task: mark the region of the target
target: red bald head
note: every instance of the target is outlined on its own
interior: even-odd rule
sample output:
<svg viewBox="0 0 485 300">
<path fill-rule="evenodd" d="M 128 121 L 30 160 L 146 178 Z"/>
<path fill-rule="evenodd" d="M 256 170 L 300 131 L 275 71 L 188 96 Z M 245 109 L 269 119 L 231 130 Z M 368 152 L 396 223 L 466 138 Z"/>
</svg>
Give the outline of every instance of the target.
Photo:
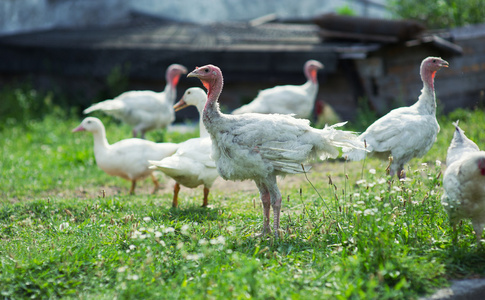
<svg viewBox="0 0 485 300">
<path fill-rule="evenodd" d="M 166 79 L 171 85 L 174 89 L 176 87 L 179 81 L 181 75 L 187 73 L 187 69 L 183 66 L 179 64 L 172 64 L 167 68 L 166 75 Z"/>
<path fill-rule="evenodd" d="M 304 73 L 308 80 L 312 80 L 312 82 L 317 83 L 317 71 L 324 68 L 323 64 L 318 61 L 314 60 L 310 60 L 306 62 L 304 66 Z"/>
</svg>

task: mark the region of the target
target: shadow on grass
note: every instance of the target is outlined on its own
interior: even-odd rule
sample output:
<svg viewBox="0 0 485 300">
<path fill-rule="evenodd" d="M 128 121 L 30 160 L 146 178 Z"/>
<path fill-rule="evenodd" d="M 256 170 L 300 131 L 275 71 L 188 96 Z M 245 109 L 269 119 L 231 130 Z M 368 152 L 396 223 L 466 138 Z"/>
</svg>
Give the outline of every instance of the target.
<svg viewBox="0 0 485 300">
<path fill-rule="evenodd" d="M 199 222 L 200 223 L 207 221 L 212 221 L 220 219 L 223 214 L 224 216 L 224 211 L 220 209 L 214 208 L 208 208 L 196 206 L 186 208 L 182 209 L 178 208 L 169 208 L 166 212 L 170 220 L 185 221 Z"/>
<path fill-rule="evenodd" d="M 443 252 L 446 263 L 446 268 L 449 279 L 462 279 L 485 278 L 485 248 L 483 244 L 478 246 L 472 242 L 472 246 L 467 243 L 459 243 L 459 245 L 451 246 Z"/>
</svg>

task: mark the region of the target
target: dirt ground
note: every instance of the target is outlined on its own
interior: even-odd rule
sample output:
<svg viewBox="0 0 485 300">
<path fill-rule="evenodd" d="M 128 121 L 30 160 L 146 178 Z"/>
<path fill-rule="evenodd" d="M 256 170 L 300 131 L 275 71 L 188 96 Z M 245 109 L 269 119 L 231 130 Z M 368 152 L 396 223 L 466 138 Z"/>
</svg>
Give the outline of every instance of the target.
<svg viewBox="0 0 485 300">
<path fill-rule="evenodd" d="M 307 175 L 308 179 L 314 184 L 329 181 L 329 176 L 331 176 L 333 182 L 337 184 L 345 180 L 345 174 L 359 174 L 363 164 L 359 162 L 353 162 L 327 161 L 310 164 L 311 168 Z M 100 197 L 104 196 L 123 195 L 129 192 L 130 182 L 117 177 L 117 185 L 103 186 L 81 186 L 73 190 L 59 188 L 59 190 L 50 192 L 46 197 L 52 196 L 54 193 L 57 197 L 78 198 L 83 199 Z M 257 196 L 258 192 L 256 186 L 252 180 L 238 181 L 226 181 L 219 177 L 215 181 L 211 191 L 226 194 L 233 192 L 242 192 Z M 308 186 L 309 184 L 304 174 L 296 174 L 278 178 L 278 185 L 281 189 Z M 159 179 L 161 184 L 160 188 L 157 192 L 158 195 L 167 194 L 172 194 L 172 192 L 175 181 L 158 171 L 156 175 Z M 136 195 L 152 194 L 153 186 L 150 177 L 137 182 Z M 188 197 L 192 197 L 202 193 L 202 186 L 192 189 L 181 187 L 180 196 L 184 195 Z"/>
</svg>

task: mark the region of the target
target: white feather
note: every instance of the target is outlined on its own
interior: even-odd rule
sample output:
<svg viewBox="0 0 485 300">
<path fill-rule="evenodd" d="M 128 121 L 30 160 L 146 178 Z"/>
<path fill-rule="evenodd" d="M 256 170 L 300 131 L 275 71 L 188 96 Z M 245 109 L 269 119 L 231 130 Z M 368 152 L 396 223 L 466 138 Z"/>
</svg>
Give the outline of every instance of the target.
<svg viewBox="0 0 485 300">
<path fill-rule="evenodd" d="M 99 110 L 120 120 L 132 126 L 135 137 L 139 131 L 144 138 L 145 132 L 154 129 L 165 128 L 175 120 L 173 105 L 176 98 L 176 84 L 180 75 L 186 72 L 186 68 L 180 65 L 174 64 L 168 67 L 166 75 L 168 81 L 163 92 L 145 91 L 132 91 L 126 92 L 113 99 L 107 100 L 94 104 L 82 112 L 88 114 L 94 111 Z"/>
<path fill-rule="evenodd" d="M 440 68 L 449 64 L 441 58 L 429 57 L 422 61 L 420 73 L 423 83 L 423 88 L 417 102 L 413 105 L 409 107 L 402 107 L 393 110 L 370 125 L 365 132 L 358 137 L 363 142 L 365 141 L 369 156 L 374 156 L 380 159 L 387 160 L 391 155 L 393 159 L 390 167 L 391 173 L 400 176 L 400 172 L 405 164 L 415 157 L 420 157 L 427 153 L 436 140 L 440 128 L 436 118 L 436 102 L 433 82 L 434 78 L 434 73 Z M 351 160 L 360 160 L 366 157 L 366 153 L 360 149 L 343 149 L 346 157 Z"/>
<path fill-rule="evenodd" d="M 309 69 L 310 68 L 318 69 L 323 68 L 323 65 L 316 61 L 312 60 L 305 63 L 304 71 L 308 81 L 302 85 L 290 85 L 278 86 L 260 91 L 255 99 L 248 104 L 244 105 L 239 108 L 234 110 L 231 114 L 257 113 L 270 114 L 288 114 L 293 115 L 298 118 L 309 118 L 314 107 L 319 85 L 317 80 L 312 79 Z"/>
<path fill-rule="evenodd" d="M 443 185 L 445 191 L 441 201 L 449 216 L 451 223 L 455 231 L 457 222 L 464 218 L 470 218 L 476 235 L 477 244 L 480 241 L 485 223 L 485 152 L 479 150 L 478 146 L 466 137 L 463 131 L 459 128 L 457 123 L 454 124 L 456 128 L 453 139 L 448 149 L 447 162 L 447 168 L 444 174 Z"/>
</svg>

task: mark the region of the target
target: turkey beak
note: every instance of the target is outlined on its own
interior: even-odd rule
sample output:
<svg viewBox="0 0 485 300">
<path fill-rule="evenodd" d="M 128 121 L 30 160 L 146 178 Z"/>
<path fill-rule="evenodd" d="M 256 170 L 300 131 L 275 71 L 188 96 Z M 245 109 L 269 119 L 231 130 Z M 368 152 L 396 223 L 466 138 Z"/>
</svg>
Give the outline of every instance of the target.
<svg viewBox="0 0 485 300">
<path fill-rule="evenodd" d="M 79 125 L 79 126 L 75 128 L 71 131 L 72 133 L 80 131 L 85 131 L 85 128 L 81 125 Z"/>
<path fill-rule="evenodd" d="M 195 69 L 195 70 L 188 74 L 187 77 L 198 77 L 197 69 Z"/>
<path fill-rule="evenodd" d="M 440 67 L 447 67 L 445 68 L 449 67 L 449 63 L 447 61 L 443 60 L 442 61 L 440 65 Z"/>
<path fill-rule="evenodd" d="M 173 107 L 175 111 L 176 112 L 185 108 L 188 106 L 182 98 L 180 101 L 176 103 Z"/>
</svg>

